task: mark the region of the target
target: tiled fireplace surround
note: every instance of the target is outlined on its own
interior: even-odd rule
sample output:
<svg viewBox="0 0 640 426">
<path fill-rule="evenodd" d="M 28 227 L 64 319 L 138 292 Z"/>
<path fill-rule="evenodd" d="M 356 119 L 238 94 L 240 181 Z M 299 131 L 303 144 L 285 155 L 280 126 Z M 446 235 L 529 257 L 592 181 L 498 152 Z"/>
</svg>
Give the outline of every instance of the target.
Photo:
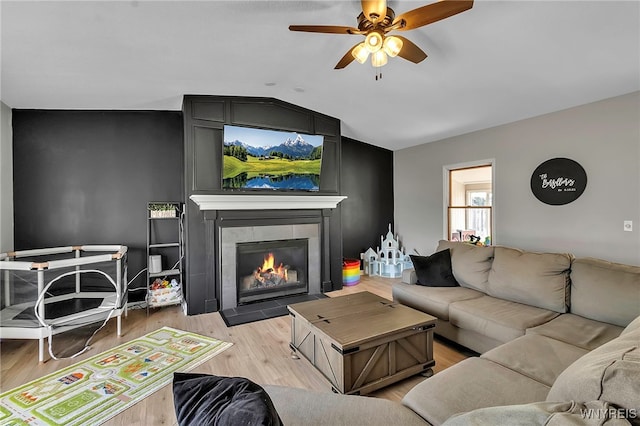
<svg viewBox="0 0 640 426">
<path fill-rule="evenodd" d="M 279 225 L 253 226 L 225 227 L 221 229 L 219 241 L 220 253 L 220 262 L 219 266 L 221 279 L 221 310 L 237 307 L 236 247 L 236 243 L 270 241 L 294 239 L 308 239 L 308 294 L 316 294 L 321 293 L 321 258 L 320 223 L 314 224 L 301 224 Z"/>
<path fill-rule="evenodd" d="M 236 252 L 236 243 L 282 240 L 300 238 L 308 239 L 308 280 L 309 294 L 323 293 L 323 279 L 329 279 L 329 217 L 336 206 L 347 197 L 337 196 L 309 195 L 305 196 L 275 195 L 192 195 L 191 198 L 205 214 L 204 218 L 208 236 L 206 240 L 208 253 L 217 253 L 212 260 L 211 270 L 215 271 L 221 310 L 237 307 Z"/>
</svg>

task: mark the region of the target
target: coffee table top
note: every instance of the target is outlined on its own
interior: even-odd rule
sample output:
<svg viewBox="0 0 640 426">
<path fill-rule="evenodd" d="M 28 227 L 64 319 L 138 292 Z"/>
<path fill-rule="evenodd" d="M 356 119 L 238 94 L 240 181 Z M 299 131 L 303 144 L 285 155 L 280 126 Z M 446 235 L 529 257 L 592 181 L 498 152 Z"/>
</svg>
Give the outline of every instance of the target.
<svg viewBox="0 0 640 426">
<path fill-rule="evenodd" d="M 432 326 L 436 321 L 435 317 L 365 291 L 346 295 L 288 305 L 288 309 L 292 314 L 303 318 L 334 341 L 343 349 L 400 332 L 421 327 Z"/>
</svg>

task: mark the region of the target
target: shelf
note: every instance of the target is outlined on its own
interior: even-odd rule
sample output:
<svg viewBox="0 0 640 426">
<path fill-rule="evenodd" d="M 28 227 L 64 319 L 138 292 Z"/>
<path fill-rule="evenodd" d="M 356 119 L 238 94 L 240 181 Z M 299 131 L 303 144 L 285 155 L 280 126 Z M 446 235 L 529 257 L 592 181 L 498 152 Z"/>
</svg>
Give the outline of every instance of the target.
<svg viewBox="0 0 640 426">
<path fill-rule="evenodd" d="M 164 217 L 152 217 L 151 213 L 147 213 L 147 257 L 150 261 L 151 256 L 161 256 L 162 261 L 167 262 L 163 265 L 172 269 L 164 269 L 158 272 L 150 272 L 148 263 L 147 274 L 147 293 L 145 299 L 148 314 L 148 309 L 179 304 L 185 304 L 182 292 L 183 276 L 184 237 L 183 232 L 184 205 L 180 202 L 151 202 L 146 206 L 150 212 L 153 205 L 171 205 L 175 207 L 176 215 Z M 154 289 L 150 288 L 155 280 L 165 280 L 171 281 L 175 280 L 180 284 L 176 287 Z M 164 224 L 160 224 L 158 221 L 169 220 Z M 157 269 L 162 266 L 154 265 Z"/>
<path fill-rule="evenodd" d="M 179 298 L 181 299 L 166 301 L 167 302 L 155 303 L 148 303 L 148 307 L 152 308 L 166 306 L 181 304 L 182 302 L 182 298 Z"/>
<path fill-rule="evenodd" d="M 164 270 L 157 273 L 149 273 L 149 277 L 152 278 L 162 277 L 167 276 L 172 276 L 179 275 L 181 271 L 178 269 L 174 269 L 170 270 Z"/>
<path fill-rule="evenodd" d="M 149 244 L 148 247 L 151 248 L 158 248 L 175 247 L 179 247 L 180 245 L 181 244 L 177 242 L 175 243 L 171 243 L 153 244 Z"/>
</svg>

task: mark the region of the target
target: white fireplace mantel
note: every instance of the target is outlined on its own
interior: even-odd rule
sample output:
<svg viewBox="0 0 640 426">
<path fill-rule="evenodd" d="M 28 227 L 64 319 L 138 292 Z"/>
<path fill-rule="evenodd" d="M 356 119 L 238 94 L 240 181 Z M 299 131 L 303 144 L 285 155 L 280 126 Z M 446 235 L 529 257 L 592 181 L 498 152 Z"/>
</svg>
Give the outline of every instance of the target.
<svg viewBox="0 0 640 426">
<path fill-rule="evenodd" d="M 346 196 L 310 195 L 207 195 L 195 194 L 190 196 L 190 199 L 198 205 L 201 210 L 256 210 L 279 209 L 331 209 L 336 208 L 341 201 L 347 198 Z"/>
</svg>

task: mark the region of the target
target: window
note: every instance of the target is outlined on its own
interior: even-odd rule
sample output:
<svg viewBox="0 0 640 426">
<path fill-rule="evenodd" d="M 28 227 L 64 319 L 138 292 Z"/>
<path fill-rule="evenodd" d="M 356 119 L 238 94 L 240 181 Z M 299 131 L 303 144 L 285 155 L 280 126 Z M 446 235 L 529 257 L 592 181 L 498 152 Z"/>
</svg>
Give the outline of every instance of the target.
<svg viewBox="0 0 640 426">
<path fill-rule="evenodd" d="M 492 208 L 493 204 L 492 181 L 492 164 L 483 164 L 475 166 L 448 168 L 448 177 L 447 238 L 452 241 L 479 241 L 490 244 L 492 240 Z"/>
</svg>

